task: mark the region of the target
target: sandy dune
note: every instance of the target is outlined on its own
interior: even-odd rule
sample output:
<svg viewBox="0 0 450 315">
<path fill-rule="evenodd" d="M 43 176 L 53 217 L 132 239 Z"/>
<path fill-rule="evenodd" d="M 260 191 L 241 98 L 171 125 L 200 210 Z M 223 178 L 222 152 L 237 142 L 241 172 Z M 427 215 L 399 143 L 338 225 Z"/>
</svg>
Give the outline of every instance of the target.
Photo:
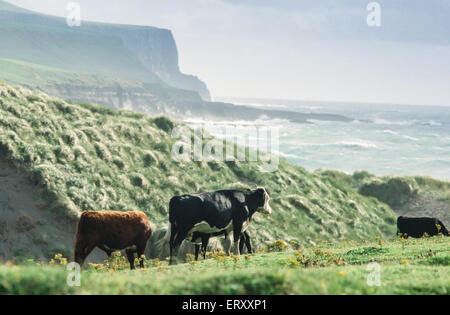
<svg viewBox="0 0 450 315">
<path fill-rule="evenodd" d="M 35 186 L 27 175 L 13 167 L 4 161 L 0 161 L 0 261 L 6 261 L 18 256 L 27 258 L 32 257 L 39 259 L 47 259 L 56 253 L 61 253 L 72 256 L 76 223 L 69 221 L 54 214 L 47 210 L 48 205 L 37 187 Z M 90 258 L 94 260 L 104 259 L 107 256 L 99 250 Z"/>
</svg>

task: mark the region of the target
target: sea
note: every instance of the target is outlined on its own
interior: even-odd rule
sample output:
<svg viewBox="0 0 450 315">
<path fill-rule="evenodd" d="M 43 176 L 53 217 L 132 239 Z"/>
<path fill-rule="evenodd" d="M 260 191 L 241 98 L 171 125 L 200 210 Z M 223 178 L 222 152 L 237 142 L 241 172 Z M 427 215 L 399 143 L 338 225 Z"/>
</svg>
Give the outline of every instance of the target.
<svg viewBox="0 0 450 315">
<path fill-rule="evenodd" d="M 201 122 L 207 130 L 217 137 L 221 137 L 220 126 L 230 124 L 250 125 L 255 124 L 279 127 L 279 149 L 277 153 L 282 157 L 311 171 L 322 168 L 338 170 L 351 174 L 358 170 L 365 170 L 375 175 L 422 175 L 450 181 L 450 107 L 440 106 L 400 105 L 332 102 L 314 102 L 287 100 L 242 99 L 228 98 L 219 100 L 258 108 L 282 110 L 318 114 L 337 114 L 350 118 L 349 122 L 313 120 L 308 120 L 308 123 L 298 123 L 267 117 L 257 117 L 255 121 L 227 122 Z M 200 125 L 199 121 L 189 123 L 193 126 Z"/>
</svg>

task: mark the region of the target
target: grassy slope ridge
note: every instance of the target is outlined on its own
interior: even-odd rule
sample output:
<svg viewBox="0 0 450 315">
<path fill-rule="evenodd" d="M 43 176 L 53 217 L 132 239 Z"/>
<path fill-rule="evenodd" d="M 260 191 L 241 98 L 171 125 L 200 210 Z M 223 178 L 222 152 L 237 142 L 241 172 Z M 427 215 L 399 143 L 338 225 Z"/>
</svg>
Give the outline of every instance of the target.
<svg viewBox="0 0 450 315">
<path fill-rule="evenodd" d="M 120 85 L 126 88 L 130 86 L 133 87 L 137 86 L 137 83 L 132 83 L 129 81 L 117 79 L 112 77 L 108 77 L 97 75 L 78 74 L 74 72 L 65 71 L 60 69 L 12 59 L 0 58 L 0 77 L 13 84 L 17 84 L 35 89 L 41 87 L 50 86 L 58 84 L 70 84 L 79 85 L 84 84 L 98 87 L 99 88 L 116 85 Z"/>
<path fill-rule="evenodd" d="M 84 209 L 143 210 L 155 224 L 167 223 L 168 202 L 173 195 L 225 188 L 245 188 L 249 182 L 264 186 L 272 197 L 273 216 L 267 218 L 257 215 L 250 228 L 256 240 L 295 239 L 301 242 L 324 240 L 359 239 L 377 236 L 392 236 L 395 232 L 395 216 L 390 207 L 374 198 L 363 197 L 350 187 L 327 176 L 310 173 L 281 159 L 278 171 L 271 173 L 260 173 L 260 164 L 239 162 L 217 163 L 196 162 L 178 163 L 171 158 L 172 144 L 179 139 L 171 139 L 170 132 L 175 123 L 165 117 L 151 118 L 145 115 L 126 111 L 114 111 L 103 107 L 84 104 L 70 104 L 60 99 L 22 88 L 0 83 L 0 156 L 29 174 L 49 201 L 49 210 L 75 217 Z"/>
<path fill-rule="evenodd" d="M 172 112 L 177 109 L 184 110 L 182 104 L 202 103 L 200 97 L 194 92 L 174 88 L 158 83 L 145 83 L 126 80 L 113 76 L 82 74 L 12 59 L 0 58 L 0 78 L 12 84 L 20 85 L 33 90 L 40 90 L 50 95 L 60 96 L 65 99 L 93 103 L 97 103 L 110 108 L 117 109 L 133 108 L 134 111 L 147 113 L 164 112 L 162 111 Z"/>
<path fill-rule="evenodd" d="M 390 206 L 399 215 L 418 217 L 424 216 L 435 217 L 441 220 L 445 226 L 450 226 L 450 182 L 443 181 L 423 176 L 390 176 L 378 177 L 363 171 L 356 172 L 352 175 L 348 175 L 341 172 L 329 170 L 320 170 L 316 172 L 329 177 L 354 189 L 364 196 L 369 196 L 374 197 Z"/>
<path fill-rule="evenodd" d="M 313 247 L 308 246 L 295 251 L 276 252 L 229 258 L 225 256 L 215 255 L 205 261 L 168 266 L 166 262 L 146 261 L 146 268 L 142 270 L 129 271 L 124 257 L 115 257 L 106 264 L 92 266 L 82 272 L 80 287 L 70 287 L 65 284 L 69 273 L 64 267 L 65 259 L 55 259 L 55 265 L 37 265 L 33 262 L 19 266 L 0 266 L 0 294 L 198 294 L 202 295 L 219 294 L 407 294 L 437 294 L 448 295 L 450 291 L 449 255 L 450 247 L 446 237 L 435 237 L 431 239 L 413 239 L 384 242 L 367 241 L 361 243 L 319 244 Z M 379 262 L 379 286 L 370 286 L 368 280 L 375 280 L 374 268 L 368 268 L 368 263 L 374 261 Z"/>
</svg>

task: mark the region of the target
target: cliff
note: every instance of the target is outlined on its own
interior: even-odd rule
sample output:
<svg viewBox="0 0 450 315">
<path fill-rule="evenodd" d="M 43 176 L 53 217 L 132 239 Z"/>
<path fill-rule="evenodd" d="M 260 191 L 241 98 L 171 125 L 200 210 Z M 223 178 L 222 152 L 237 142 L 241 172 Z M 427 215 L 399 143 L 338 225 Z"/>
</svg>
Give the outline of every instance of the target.
<svg viewBox="0 0 450 315">
<path fill-rule="evenodd" d="M 205 100 L 210 100 L 209 91 L 204 83 L 195 77 L 181 73 L 178 64 L 178 52 L 172 33 L 168 30 L 144 26 L 118 25 L 102 23 L 83 22 L 80 27 L 69 27 L 63 18 L 55 17 L 23 10 L 0 0 L 0 58 L 12 59 L 82 74 L 112 76 L 127 80 L 131 80 L 146 83 L 157 83 L 180 89 L 195 91 Z"/>
</svg>

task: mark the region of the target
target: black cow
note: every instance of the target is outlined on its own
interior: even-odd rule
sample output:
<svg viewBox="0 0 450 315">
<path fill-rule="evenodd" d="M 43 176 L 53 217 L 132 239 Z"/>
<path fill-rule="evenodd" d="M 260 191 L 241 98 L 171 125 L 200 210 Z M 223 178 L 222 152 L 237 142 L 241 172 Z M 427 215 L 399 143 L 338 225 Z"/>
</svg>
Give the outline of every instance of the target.
<svg viewBox="0 0 450 315">
<path fill-rule="evenodd" d="M 234 254 L 239 255 L 239 243 L 241 234 L 247 229 L 248 224 L 255 212 L 259 212 L 270 214 L 271 210 L 269 203 L 270 197 L 264 188 L 258 188 L 254 190 L 222 190 L 189 195 L 175 196 L 170 200 L 169 209 L 169 227 L 166 235 L 165 240 L 169 239 L 170 253 L 170 263 L 172 263 L 173 252 L 180 246 L 184 239 L 196 232 L 207 234 L 211 234 L 225 232 L 228 234 L 233 233 L 234 249 Z M 231 243 L 230 237 L 228 237 L 225 252 L 230 255 Z"/>
<path fill-rule="evenodd" d="M 450 235 L 448 231 L 441 221 L 435 218 L 425 217 L 407 217 L 399 216 L 397 222 L 397 234 L 406 237 L 406 238 L 410 236 L 416 238 L 420 238 L 426 233 L 430 236 L 434 236 L 440 233 L 446 236 Z"/>
<path fill-rule="evenodd" d="M 206 234 L 198 232 L 193 233 L 191 242 L 195 244 L 195 259 L 197 262 L 200 249 L 201 248 L 203 259 L 206 259 L 206 251 L 209 241 L 210 237 L 215 237 L 223 235 L 227 238 L 229 234 L 225 231 L 217 233 L 210 234 Z M 244 244 L 246 245 L 248 254 L 252 254 L 252 250 L 250 237 L 248 231 L 244 231 L 240 237 L 239 248 L 239 252 L 242 253 Z"/>
</svg>

